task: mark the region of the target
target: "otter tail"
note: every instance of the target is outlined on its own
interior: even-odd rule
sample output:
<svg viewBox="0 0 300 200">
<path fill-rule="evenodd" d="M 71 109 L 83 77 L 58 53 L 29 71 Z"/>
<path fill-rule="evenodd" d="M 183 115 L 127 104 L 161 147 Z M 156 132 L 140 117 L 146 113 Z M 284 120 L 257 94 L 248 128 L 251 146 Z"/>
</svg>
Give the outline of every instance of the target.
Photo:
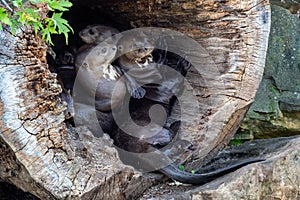
<svg viewBox="0 0 300 200">
<path fill-rule="evenodd" d="M 170 178 L 179 182 L 189 184 L 194 184 L 199 185 L 204 184 L 230 172 L 232 172 L 246 165 L 257 162 L 264 161 L 264 159 L 253 159 L 251 160 L 247 160 L 243 162 L 228 166 L 211 172 L 200 174 L 194 174 L 183 171 L 180 170 L 177 165 L 173 163 L 159 170 L 161 172 L 166 175 Z"/>
</svg>

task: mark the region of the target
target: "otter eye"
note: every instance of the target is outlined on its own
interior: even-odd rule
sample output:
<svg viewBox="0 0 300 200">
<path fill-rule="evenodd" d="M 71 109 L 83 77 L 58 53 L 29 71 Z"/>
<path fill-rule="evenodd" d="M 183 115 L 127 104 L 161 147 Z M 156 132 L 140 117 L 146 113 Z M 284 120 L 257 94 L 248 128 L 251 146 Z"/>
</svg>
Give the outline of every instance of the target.
<svg viewBox="0 0 300 200">
<path fill-rule="evenodd" d="M 73 56 L 71 54 L 67 53 L 64 55 L 64 62 L 65 60 L 66 64 L 70 64 L 72 62 Z"/>
<path fill-rule="evenodd" d="M 89 29 L 89 33 L 90 35 L 94 35 L 95 34 L 93 30 L 91 29 Z"/>
<path fill-rule="evenodd" d="M 88 67 L 88 65 L 85 61 L 83 64 L 82 62 L 82 67 L 85 69 L 89 68 Z"/>
<path fill-rule="evenodd" d="M 101 50 L 101 54 L 105 54 L 107 52 L 107 48 L 102 48 Z"/>
<path fill-rule="evenodd" d="M 119 51 L 122 51 L 123 50 L 123 46 L 121 45 L 119 45 L 118 48 Z"/>
</svg>

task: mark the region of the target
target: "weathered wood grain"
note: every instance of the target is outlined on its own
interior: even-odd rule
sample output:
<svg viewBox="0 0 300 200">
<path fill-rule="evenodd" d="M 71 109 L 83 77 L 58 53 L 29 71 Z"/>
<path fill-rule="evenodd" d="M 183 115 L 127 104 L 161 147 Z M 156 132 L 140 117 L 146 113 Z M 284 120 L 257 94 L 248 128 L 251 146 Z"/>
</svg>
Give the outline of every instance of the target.
<svg viewBox="0 0 300 200">
<path fill-rule="evenodd" d="M 133 179 L 133 170 L 120 162 L 115 149 L 111 147 L 112 141 L 108 138 L 97 139 L 85 127 L 79 127 L 75 129 L 68 129 L 64 123 L 63 111 L 65 107 L 59 97 L 61 89 L 56 80 L 55 75 L 49 72 L 45 59 L 46 45 L 31 32 L 20 32 L 14 37 L 6 31 L 0 33 L 0 43 L 2 48 L 0 56 L 0 87 L 1 107 L 0 158 L 1 162 L 0 169 L 0 176 L 2 180 L 15 184 L 24 191 L 28 191 L 42 199 L 98 199 L 120 199 L 124 198 L 123 190 L 125 190 L 128 181 Z"/>
</svg>

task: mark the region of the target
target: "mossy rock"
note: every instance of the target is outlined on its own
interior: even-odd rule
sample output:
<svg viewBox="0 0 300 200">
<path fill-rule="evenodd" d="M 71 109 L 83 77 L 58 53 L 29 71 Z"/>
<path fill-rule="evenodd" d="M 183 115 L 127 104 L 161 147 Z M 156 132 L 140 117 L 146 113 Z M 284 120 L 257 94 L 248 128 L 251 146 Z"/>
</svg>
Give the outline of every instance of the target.
<svg viewBox="0 0 300 200">
<path fill-rule="evenodd" d="M 300 20 L 294 15 L 290 14 L 288 10 L 276 6 L 272 6 L 272 21 L 265 69 L 263 79 L 257 92 L 254 103 L 250 108 L 245 118 L 237 135 L 242 134 L 248 134 L 251 139 L 253 134 L 255 138 L 264 138 L 284 136 L 300 134 L 300 78 Z"/>
</svg>

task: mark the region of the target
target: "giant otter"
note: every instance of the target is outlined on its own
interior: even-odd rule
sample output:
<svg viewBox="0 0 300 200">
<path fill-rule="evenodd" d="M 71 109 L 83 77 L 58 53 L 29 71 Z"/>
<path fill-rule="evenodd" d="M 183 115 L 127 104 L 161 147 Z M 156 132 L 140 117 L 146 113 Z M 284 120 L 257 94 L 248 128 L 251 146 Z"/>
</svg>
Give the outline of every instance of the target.
<svg viewBox="0 0 300 200">
<path fill-rule="evenodd" d="M 154 165 L 158 162 L 162 163 L 164 167 L 157 169 L 162 173 L 173 179 L 184 183 L 193 184 L 203 184 L 229 172 L 233 171 L 241 167 L 254 162 L 262 161 L 264 159 L 255 159 L 249 160 L 214 171 L 202 174 L 191 174 L 180 170 L 176 165 L 167 155 L 164 151 L 156 151 L 170 143 L 176 134 L 180 123 L 175 122 L 169 127 L 164 126 L 167 116 L 163 117 L 159 119 L 155 118 L 150 119 L 149 115 L 149 111 L 152 106 L 158 104 L 169 114 L 172 99 L 177 91 L 176 90 L 182 83 L 182 79 L 176 78 L 176 73 L 170 76 L 172 78 L 163 78 L 167 74 L 163 74 L 156 63 L 151 62 L 151 55 L 153 48 L 144 34 L 126 35 L 120 39 L 119 44 L 122 54 L 118 59 L 118 63 L 124 74 L 133 79 L 137 83 L 129 83 L 129 89 L 134 84 L 136 88 L 140 87 L 145 90 L 145 94 L 141 97 L 137 98 L 131 98 L 129 104 L 130 116 L 135 123 L 141 126 L 146 126 L 150 123 L 149 132 L 141 127 L 141 130 L 136 130 L 130 121 L 125 119 L 121 124 L 117 124 L 118 126 L 111 135 L 117 146 L 126 151 L 137 153 L 141 153 L 141 157 L 137 154 L 137 159 L 129 160 L 124 156 L 124 161 L 128 164 L 143 163 L 144 167 Z M 180 59 L 183 69 L 175 69 L 183 75 L 191 65 Z M 156 156 L 151 160 L 147 160 L 144 156 L 146 152 L 156 152 Z M 122 114 L 122 109 L 120 110 L 121 116 L 127 114 Z M 154 136 L 151 132 L 157 133 Z M 123 112 L 128 112 L 125 108 Z M 125 151 L 120 151 L 121 155 Z"/>
<path fill-rule="evenodd" d="M 128 45 L 134 48 L 134 52 L 125 53 L 118 61 L 121 68 L 121 72 L 115 67 L 110 64 L 116 53 L 116 47 L 110 43 L 91 44 L 78 51 L 75 61 L 76 68 L 80 73 L 78 79 L 86 95 L 84 98 L 95 98 L 96 102 L 96 106 L 98 120 L 105 132 L 111 132 L 113 123 L 110 111 L 113 107 L 120 105 L 126 92 L 126 88 L 123 81 L 117 81 L 122 71 L 127 81 L 133 81 L 128 85 L 134 89 L 130 93 L 135 93 L 136 89 L 140 88 L 142 92 L 136 95 L 139 99 L 132 98 L 130 103 L 131 113 L 136 123 L 143 125 L 149 122 L 148 109 L 159 102 L 168 113 L 170 109 L 169 99 L 173 96 L 172 91 L 165 92 L 163 86 L 155 85 L 151 81 L 155 82 L 165 76 L 162 72 L 156 69 L 157 65 L 151 62 L 151 54 L 153 47 L 146 45 L 145 38 L 141 37 L 139 38 L 133 38 L 124 46 Z M 130 137 L 124 132 L 118 128 L 111 134 L 117 145 L 126 150 L 141 153 L 151 151 L 162 148 L 172 140 L 178 129 L 179 123 L 172 124 L 170 127 L 165 126 L 161 129 L 161 123 L 163 123 L 165 118 L 156 120 L 153 125 L 153 129 L 160 130 L 155 136 L 147 137 L 147 132 L 139 134 L 145 137 Z M 180 171 L 177 166 L 161 151 L 156 158 L 164 158 L 167 162 L 172 163 L 158 170 L 169 177 L 184 183 L 201 184 L 208 182 L 217 177 L 253 162 L 261 161 L 263 159 L 253 159 L 211 172 L 203 174 L 192 174 Z M 79 113 L 83 115 L 82 119 L 90 120 L 83 108 Z M 115 89 L 118 95 L 112 99 L 111 93 Z M 90 86 L 96 84 L 96 91 L 92 91 Z M 173 81 L 171 85 L 176 88 L 176 83 L 181 81 Z M 151 164 L 153 160 L 147 160 L 143 162 Z M 122 125 L 126 126 L 126 122 Z"/>
<path fill-rule="evenodd" d="M 200 174 L 192 174 L 187 172 L 181 171 L 178 167 L 168 156 L 164 148 L 171 142 L 173 142 L 180 125 L 180 121 L 176 121 L 169 126 L 165 125 L 161 126 L 160 124 L 164 119 L 154 119 L 154 124 L 153 122 L 147 130 L 143 126 L 149 125 L 151 119 L 150 118 L 148 112 L 155 103 L 158 103 L 148 99 L 145 98 L 141 99 L 136 99 L 130 102 L 131 113 L 132 120 L 142 127 L 139 129 L 135 129 L 130 122 L 125 119 L 123 123 L 117 125 L 120 127 L 115 127 L 111 136 L 114 141 L 114 144 L 125 151 L 119 151 L 121 160 L 126 164 L 132 165 L 138 169 L 142 167 L 142 170 L 151 170 L 156 169 L 170 178 L 183 183 L 192 184 L 203 184 L 235 170 L 248 164 L 256 162 L 263 161 L 263 159 L 254 159 L 246 160 L 208 173 Z M 136 155 L 133 159 L 129 157 L 126 151 L 134 153 Z M 150 152 L 154 153 L 156 155 L 149 158 L 144 155 Z M 161 168 L 157 168 L 158 165 L 165 166 Z"/>
<path fill-rule="evenodd" d="M 108 26 L 100 25 L 97 24 L 93 25 L 89 25 L 85 28 L 79 32 L 79 35 L 82 40 L 86 43 L 89 44 L 93 44 L 100 43 L 109 38 L 119 33 L 119 31 L 115 28 Z"/>
<path fill-rule="evenodd" d="M 110 112 L 112 108 L 119 104 L 123 98 L 126 92 L 125 84 L 122 80 L 118 80 L 120 75 L 116 68 L 110 64 L 115 56 L 117 49 L 115 45 L 107 42 L 103 42 L 98 44 L 83 47 L 79 49 L 75 61 L 77 76 L 76 80 L 78 84 L 76 88 L 77 94 L 76 98 L 77 104 L 76 110 L 77 116 L 82 124 L 89 123 L 93 109 L 96 109 L 98 121 L 104 132 L 110 132 L 112 127 L 112 117 Z M 86 112 L 83 110 L 88 108 L 89 105 L 90 112 Z M 95 105 L 90 104 L 95 100 Z M 97 136 L 96 130 L 92 130 Z M 114 91 L 116 95 L 112 95 Z"/>
<path fill-rule="evenodd" d="M 152 62 L 152 56 L 151 54 L 153 50 L 153 46 L 144 33 L 134 35 L 126 34 L 119 40 L 118 45 L 119 52 L 121 56 L 118 58 L 117 62 L 123 73 L 126 80 L 126 85 L 132 97 L 137 98 L 143 98 L 146 92 L 143 86 L 148 83 L 155 83 L 159 81 L 163 76 L 158 72 L 156 64 Z"/>
<path fill-rule="evenodd" d="M 178 96 L 181 94 L 183 87 L 183 79 L 191 65 L 189 62 L 177 55 L 163 50 L 154 49 L 153 44 L 156 41 L 151 41 L 146 34 L 141 32 L 140 34 L 126 34 L 119 40 L 118 47 L 121 55 L 118 59 L 118 65 L 124 73 L 125 78 L 127 78 L 126 85 L 130 93 L 134 90 L 133 87 L 138 88 L 140 87 L 143 90 L 142 95 L 131 95 L 135 98 L 140 98 L 144 96 L 148 99 L 166 104 L 171 104 L 174 96 Z M 153 59 L 152 53 L 156 56 Z"/>
<path fill-rule="evenodd" d="M 75 112 L 74 108 L 74 104 L 72 96 L 72 90 L 74 82 L 75 76 L 75 71 L 74 66 L 70 65 L 65 65 L 67 66 L 61 66 L 59 67 L 57 72 L 58 76 L 58 81 L 62 87 L 61 99 L 67 103 L 67 107 L 65 111 L 64 110 L 65 117 L 66 119 L 70 119 L 73 117 L 74 117 Z"/>
<path fill-rule="evenodd" d="M 78 78 L 82 87 L 86 89 L 88 95 L 95 95 L 96 99 L 96 109 L 99 111 L 105 112 L 109 111 L 121 101 L 126 92 L 125 86 L 123 81 L 117 81 L 120 75 L 116 68 L 110 64 L 114 57 L 116 52 L 116 46 L 105 42 L 90 47 L 86 49 L 81 51 L 77 54 L 75 62 L 76 70 L 79 71 L 80 66 L 82 69 L 80 75 Z M 97 92 L 90 91 L 91 86 L 98 83 Z M 117 90 L 117 95 L 112 96 L 113 90 Z"/>
<path fill-rule="evenodd" d="M 48 49 L 47 56 L 47 61 L 49 65 L 49 69 L 52 73 L 56 73 L 57 75 L 57 80 L 60 85 L 62 89 L 62 93 L 60 95 L 62 101 L 66 102 L 66 110 L 64 110 L 65 120 L 69 120 L 73 117 L 75 113 L 73 100 L 72 95 L 72 90 L 76 74 L 75 75 L 74 59 L 75 49 L 71 48 L 69 49 L 65 49 L 57 54 L 49 47 Z"/>
</svg>

